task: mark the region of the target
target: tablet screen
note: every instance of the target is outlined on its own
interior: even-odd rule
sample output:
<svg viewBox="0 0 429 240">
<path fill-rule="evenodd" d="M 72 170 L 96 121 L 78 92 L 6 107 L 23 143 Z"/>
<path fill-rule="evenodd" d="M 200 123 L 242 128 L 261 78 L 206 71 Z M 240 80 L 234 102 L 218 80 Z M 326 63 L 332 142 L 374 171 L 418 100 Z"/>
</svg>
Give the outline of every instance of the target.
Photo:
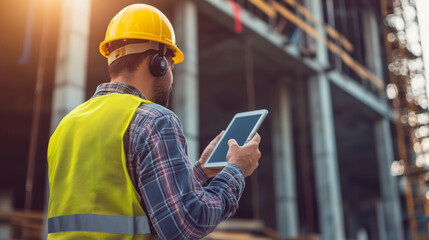
<svg viewBox="0 0 429 240">
<path fill-rule="evenodd" d="M 229 139 L 235 139 L 240 147 L 244 144 L 255 125 L 258 121 L 262 115 L 257 115 L 238 117 L 232 122 L 230 127 L 223 137 L 216 150 L 211 157 L 209 161 L 211 163 L 218 162 L 222 162 L 226 161 L 226 156 L 229 148 L 228 143 Z"/>
</svg>

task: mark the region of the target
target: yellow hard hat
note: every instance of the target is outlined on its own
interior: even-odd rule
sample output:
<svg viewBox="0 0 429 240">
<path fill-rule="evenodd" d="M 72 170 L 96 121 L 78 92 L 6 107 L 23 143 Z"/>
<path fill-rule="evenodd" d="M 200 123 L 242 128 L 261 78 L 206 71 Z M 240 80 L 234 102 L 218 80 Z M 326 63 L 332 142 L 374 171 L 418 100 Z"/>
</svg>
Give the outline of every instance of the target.
<svg viewBox="0 0 429 240">
<path fill-rule="evenodd" d="M 104 41 L 99 46 L 100 53 L 107 58 L 110 54 L 109 47 L 111 42 L 117 40 L 138 39 L 158 42 L 164 44 L 174 52 L 175 56 L 173 59 L 175 64 L 182 62 L 184 58 L 182 51 L 177 47 L 174 30 L 168 18 L 160 11 L 155 7 L 145 4 L 133 4 L 122 9 L 111 21 L 107 29 Z"/>
</svg>

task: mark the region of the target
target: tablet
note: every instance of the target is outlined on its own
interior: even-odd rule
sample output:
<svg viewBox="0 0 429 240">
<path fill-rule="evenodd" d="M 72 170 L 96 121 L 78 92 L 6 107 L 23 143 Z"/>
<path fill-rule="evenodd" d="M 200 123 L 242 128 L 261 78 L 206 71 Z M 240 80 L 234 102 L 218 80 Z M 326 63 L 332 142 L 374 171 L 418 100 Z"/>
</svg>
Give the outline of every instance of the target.
<svg viewBox="0 0 429 240">
<path fill-rule="evenodd" d="M 229 124 L 223 135 L 215 147 L 213 151 L 204 165 L 205 168 L 221 168 L 227 166 L 226 157 L 229 148 L 228 145 L 228 141 L 231 139 L 235 139 L 240 147 L 252 138 L 259 128 L 268 113 L 269 110 L 263 109 L 247 112 L 237 113 Z"/>
</svg>

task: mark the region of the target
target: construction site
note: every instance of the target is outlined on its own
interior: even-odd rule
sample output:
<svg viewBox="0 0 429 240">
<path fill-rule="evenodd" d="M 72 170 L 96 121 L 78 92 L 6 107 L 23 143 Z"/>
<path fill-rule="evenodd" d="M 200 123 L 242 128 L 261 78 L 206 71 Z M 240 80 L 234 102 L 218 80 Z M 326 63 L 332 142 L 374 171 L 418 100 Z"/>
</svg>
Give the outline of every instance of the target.
<svg viewBox="0 0 429 240">
<path fill-rule="evenodd" d="M 174 81 L 170 108 L 181 120 L 186 138 L 190 159 L 195 162 L 209 142 L 228 125 L 235 113 L 266 108 L 270 112 L 260 129 L 262 155 L 257 171 L 246 179 L 246 186 L 235 215 L 218 226 L 206 239 L 359 240 L 429 240 L 429 119 L 427 85 L 420 34 L 422 30 L 416 0 L 140 0 L 109 1 L 93 0 L 10 0 L 1 2 L 0 72 L 1 156 L 0 179 L 0 239 L 47 239 L 46 220 L 49 194 L 47 179 L 47 149 L 49 138 L 62 118 L 74 108 L 91 97 L 99 84 L 110 80 L 106 60 L 98 51 L 111 17 L 126 6 L 135 3 L 150 4 L 161 10 L 171 21 L 176 33 L 177 44 L 185 55 L 185 61 L 174 68 Z"/>
</svg>

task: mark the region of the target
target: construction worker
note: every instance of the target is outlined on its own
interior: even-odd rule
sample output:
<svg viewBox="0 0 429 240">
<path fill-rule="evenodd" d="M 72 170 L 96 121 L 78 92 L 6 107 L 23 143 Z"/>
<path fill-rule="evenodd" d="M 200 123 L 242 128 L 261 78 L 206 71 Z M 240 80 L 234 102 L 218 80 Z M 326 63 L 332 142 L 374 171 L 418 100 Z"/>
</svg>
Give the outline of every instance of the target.
<svg viewBox="0 0 429 240">
<path fill-rule="evenodd" d="M 172 68 L 185 58 L 177 46 L 173 28 L 166 16 L 156 8 L 143 4 L 132 4 L 121 11 L 110 21 L 104 41 L 100 45 L 100 53 L 107 58 L 111 82 L 99 85 L 93 97 L 73 110 L 63 119 L 50 139 L 48 151 L 50 198 L 48 216 L 48 239 L 149 239 L 153 238 L 168 239 L 195 239 L 203 237 L 212 231 L 222 221 L 234 215 L 245 184 L 244 179 L 256 169 L 261 154 L 258 148 L 260 137 L 257 133 L 254 138 L 243 146 L 238 146 L 235 140 L 229 140 L 228 165 L 222 169 L 204 169 L 203 165 L 221 136 L 221 132 L 204 150 L 200 159 L 193 166 L 188 158 L 186 142 L 180 121 L 175 114 L 166 108 L 173 81 Z M 206 181 L 214 176 L 209 185 Z"/>
</svg>

